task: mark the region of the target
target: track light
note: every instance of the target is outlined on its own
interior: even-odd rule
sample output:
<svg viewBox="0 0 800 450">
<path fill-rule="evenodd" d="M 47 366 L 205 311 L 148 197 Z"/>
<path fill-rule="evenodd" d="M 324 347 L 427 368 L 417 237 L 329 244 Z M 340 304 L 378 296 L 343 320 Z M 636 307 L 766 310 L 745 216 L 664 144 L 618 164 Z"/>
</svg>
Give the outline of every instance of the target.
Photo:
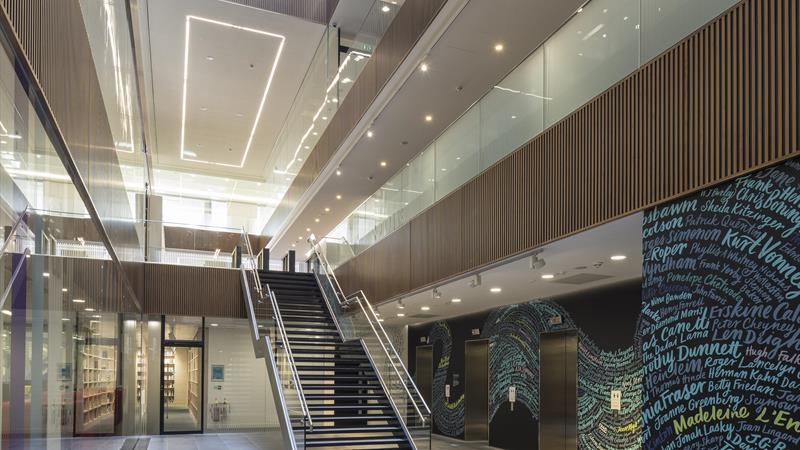
<svg viewBox="0 0 800 450">
<path fill-rule="evenodd" d="M 469 281 L 469 287 L 474 288 L 480 286 L 482 282 L 480 274 L 475 274 L 477 275 L 472 276 Z"/>
<path fill-rule="evenodd" d="M 537 270 L 543 268 L 546 264 L 545 260 L 539 257 L 541 249 L 530 256 L 529 266 L 530 270 Z"/>
<path fill-rule="evenodd" d="M 402 299 L 399 299 L 397 303 L 397 308 L 400 309 L 405 309 L 405 306 Z"/>
<path fill-rule="evenodd" d="M 441 292 L 437 289 L 439 288 L 434 288 L 432 292 L 432 295 L 433 299 L 440 299 L 442 296 Z"/>
</svg>

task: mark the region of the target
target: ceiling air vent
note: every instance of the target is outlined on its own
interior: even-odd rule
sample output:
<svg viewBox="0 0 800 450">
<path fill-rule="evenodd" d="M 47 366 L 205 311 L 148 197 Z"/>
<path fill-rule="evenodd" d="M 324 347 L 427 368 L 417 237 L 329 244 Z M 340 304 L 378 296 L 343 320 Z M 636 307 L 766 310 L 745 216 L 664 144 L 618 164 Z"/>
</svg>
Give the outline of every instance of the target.
<svg viewBox="0 0 800 450">
<path fill-rule="evenodd" d="M 582 273 L 562 278 L 557 278 L 551 282 L 573 285 L 577 285 L 613 278 L 613 276 Z"/>
</svg>

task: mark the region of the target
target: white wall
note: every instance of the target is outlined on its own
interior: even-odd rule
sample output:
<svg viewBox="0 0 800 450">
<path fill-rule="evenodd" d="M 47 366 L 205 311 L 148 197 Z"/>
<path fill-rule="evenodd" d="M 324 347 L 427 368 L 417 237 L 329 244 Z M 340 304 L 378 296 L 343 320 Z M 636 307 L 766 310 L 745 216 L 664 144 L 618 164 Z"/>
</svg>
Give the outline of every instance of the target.
<svg viewBox="0 0 800 450">
<path fill-rule="evenodd" d="M 265 361 L 255 357 L 249 332 L 245 319 L 234 324 L 221 322 L 218 327 L 207 328 L 206 341 L 206 431 L 219 430 L 259 429 L 279 426 L 271 392 L 267 382 Z M 214 422 L 210 413 L 210 407 L 216 401 L 223 402 L 225 400 L 230 404 L 230 412 L 226 422 Z M 211 365 L 225 365 L 224 382 L 211 381 Z"/>
</svg>

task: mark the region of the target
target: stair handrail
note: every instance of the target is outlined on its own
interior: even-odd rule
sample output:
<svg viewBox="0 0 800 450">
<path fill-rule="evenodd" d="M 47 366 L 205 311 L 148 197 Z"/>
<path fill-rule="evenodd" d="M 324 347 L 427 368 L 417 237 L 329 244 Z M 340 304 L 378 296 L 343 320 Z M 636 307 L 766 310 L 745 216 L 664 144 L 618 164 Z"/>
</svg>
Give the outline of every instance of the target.
<svg viewBox="0 0 800 450">
<path fill-rule="evenodd" d="M 416 384 L 411 377 L 383 327 L 377 317 L 365 294 L 360 290 L 349 296 L 345 296 L 336 276 L 330 268 L 329 264 L 325 255 L 319 251 L 317 246 L 316 237 L 312 234 L 308 239 L 314 253 L 319 262 L 325 267 L 325 275 L 333 287 L 340 305 L 348 307 L 355 303 L 359 305 L 376 337 L 398 377 L 403 381 L 403 377 L 398 370 L 396 366 L 398 363 L 402 368 L 408 382 L 402 383 L 405 390 L 411 400 L 415 410 L 422 420 L 424 425 L 431 413 L 430 409 L 421 394 Z M 417 406 L 417 401 L 408 389 L 408 383 L 411 384 L 421 403 L 425 413 Z M 396 358 L 397 364 L 390 354 L 385 345 L 384 340 L 388 342 L 390 347 Z M 375 326 L 376 322 L 385 339 L 382 339 Z M 367 308 L 362 304 L 367 302 Z"/>
<path fill-rule="evenodd" d="M 252 283 L 259 296 L 258 303 L 264 303 L 265 299 L 269 299 L 275 322 L 288 359 L 292 381 L 296 387 L 302 413 L 310 429 L 313 430 L 313 422 L 308 407 L 302 387 L 292 351 L 289 342 L 282 316 L 274 293 L 267 284 L 262 287 L 256 266 L 244 269 L 244 264 L 240 264 L 243 273 L 249 273 L 252 279 Z M 252 247 L 249 240 L 249 237 L 242 226 L 242 239 L 244 242 L 244 250 L 251 261 L 253 256 Z"/>
<path fill-rule="evenodd" d="M 242 229 L 242 240 L 244 241 L 245 249 L 249 258 L 251 262 L 253 262 L 254 266 L 246 270 L 251 276 L 258 298 L 259 302 L 262 302 L 264 299 L 264 293 L 260 281 L 258 274 L 256 265 L 253 256 L 253 252 L 249 237 L 243 226 Z"/>
<path fill-rule="evenodd" d="M 4 254 L 9 244 L 12 240 L 16 238 L 16 232 L 20 225 L 28 215 L 28 208 L 30 207 L 26 206 L 22 213 L 17 217 L 12 226 L 10 230 L 8 235 L 4 241 L 0 254 Z"/>
<path fill-rule="evenodd" d="M 313 430 L 313 421 L 306 401 L 305 396 L 296 366 L 294 358 L 285 328 L 285 326 L 274 293 L 267 283 L 267 295 L 270 299 L 276 322 L 287 357 L 292 377 L 297 389 L 301 408 L 308 424 L 310 430 Z"/>
</svg>

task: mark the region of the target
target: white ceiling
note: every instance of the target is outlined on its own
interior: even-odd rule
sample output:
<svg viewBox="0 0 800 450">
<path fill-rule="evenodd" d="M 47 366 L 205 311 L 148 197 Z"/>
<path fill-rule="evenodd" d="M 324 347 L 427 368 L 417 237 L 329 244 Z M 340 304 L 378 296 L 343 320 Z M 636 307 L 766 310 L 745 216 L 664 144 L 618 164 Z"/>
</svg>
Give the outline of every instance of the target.
<svg viewBox="0 0 800 450">
<path fill-rule="evenodd" d="M 581 4 L 582 0 L 572 0 L 555 2 L 544 0 L 498 0 L 489 2 L 474 0 L 468 3 L 422 60 L 413 62 L 414 68 L 424 60 L 430 68 L 426 73 L 416 69 L 372 123 L 373 138 L 361 137 L 340 164 L 342 176 L 334 175 L 320 183 L 311 199 L 270 245 L 274 255 L 283 255 L 295 245 L 299 249 L 297 236 L 308 236 L 307 228 L 318 236 L 324 236 L 430 143 L 475 102 L 563 24 Z M 493 51 L 496 43 L 504 43 L 503 52 Z M 425 122 L 424 117 L 429 114 L 433 116 L 433 122 Z M 385 167 L 380 166 L 381 160 L 387 163 Z"/>
<path fill-rule="evenodd" d="M 265 164 L 292 104 L 324 30 L 324 26 L 288 16 L 217 0 L 149 0 L 147 21 L 151 72 L 155 142 L 150 143 L 156 168 L 169 168 L 194 173 L 200 172 L 221 177 L 263 179 L 265 175 Z M 181 151 L 182 138 L 186 152 Z"/>
<path fill-rule="evenodd" d="M 638 213 L 597 227 L 545 246 L 537 256 L 545 261 L 545 266 L 536 270 L 530 269 L 530 257 L 521 258 L 481 272 L 481 285 L 473 288 L 469 286 L 470 277 L 461 278 L 440 286 L 441 298 L 434 300 L 431 288 L 402 299 L 405 309 L 399 309 L 397 300 L 384 303 L 377 308 L 386 325 L 412 325 L 445 319 L 536 299 L 546 299 L 634 279 L 641 277 L 642 257 L 642 214 Z M 559 281 L 581 274 L 608 277 L 581 284 L 566 284 Z M 625 255 L 626 259 L 614 262 L 609 258 L 614 255 Z M 496 287 L 501 288 L 501 292 L 493 294 L 490 290 Z M 541 279 L 546 274 L 554 275 L 553 279 Z M 461 298 L 461 303 L 453 303 L 452 298 Z M 421 310 L 422 306 L 430 307 L 428 311 Z M 397 317 L 400 312 L 406 317 Z"/>
</svg>

